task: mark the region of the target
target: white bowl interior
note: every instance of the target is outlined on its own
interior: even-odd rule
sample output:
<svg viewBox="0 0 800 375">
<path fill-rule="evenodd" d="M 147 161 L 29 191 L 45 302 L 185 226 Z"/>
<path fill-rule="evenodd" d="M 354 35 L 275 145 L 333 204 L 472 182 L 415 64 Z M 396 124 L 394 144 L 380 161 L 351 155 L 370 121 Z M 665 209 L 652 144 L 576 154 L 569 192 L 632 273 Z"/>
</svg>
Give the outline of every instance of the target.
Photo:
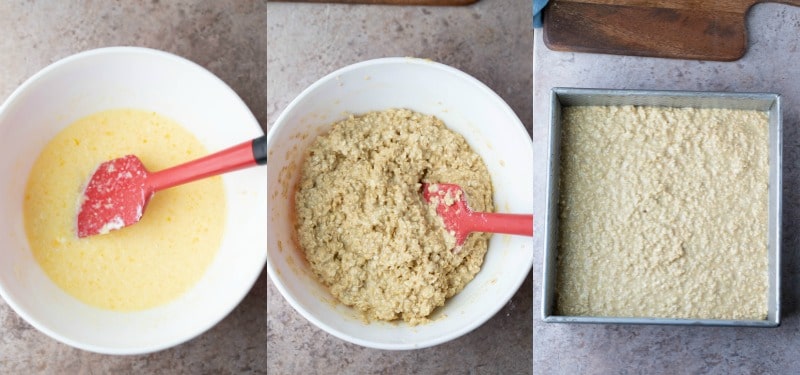
<svg viewBox="0 0 800 375">
<path fill-rule="evenodd" d="M 278 289 L 295 309 L 317 326 L 344 340 L 369 347 L 385 349 L 407 349 L 427 347 L 451 340 L 473 330 L 490 318 L 512 297 L 532 267 L 533 243 L 530 237 L 494 235 L 481 271 L 467 287 L 435 312 L 430 323 L 413 327 L 397 322 L 362 322 L 357 312 L 338 303 L 325 287 L 318 282 L 293 238 L 293 192 L 306 149 L 317 135 L 326 132 L 331 124 L 347 115 L 392 108 L 405 108 L 439 117 L 447 126 L 463 135 L 476 152 L 482 156 L 490 172 L 494 188 L 494 201 L 499 212 L 516 213 L 531 213 L 533 209 L 533 155 L 531 139 L 519 119 L 503 100 L 481 82 L 458 70 L 432 61 L 410 58 L 384 58 L 351 65 L 322 78 L 299 95 L 284 111 L 270 130 L 268 138 L 270 160 L 268 169 L 269 191 L 268 251 L 267 262 L 268 273 Z"/>
<path fill-rule="evenodd" d="M 13 93 L 0 110 L 0 173 L 6 183 L 0 184 L 0 288 L 0 294 L 17 313 L 39 330 L 60 341 L 79 348 L 102 353 L 121 354 L 145 353 L 173 346 L 192 338 L 214 325 L 232 310 L 250 289 L 263 268 L 266 258 L 266 172 L 264 168 L 252 168 L 223 175 L 227 199 L 227 221 L 221 248 L 204 276 L 190 291 L 171 303 L 145 311 L 124 313 L 103 310 L 88 306 L 68 295 L 50 281 L 34 259 L 26 239 L 22 215 L 22 202 L 29 171 L 45 144 L 62 129 L 79 118 L 103 110 L 117 108 L 134 108 L 154 111 L 177 121 L 197 136 L 211 153 L 263 135 L 255 118 L 238 96 L 224 83 L 205 69 L 189 61 L 167 53 L 142 48 L 114 47 L 83 52 L 56 62 L 32 77 Z"/>
</svg>

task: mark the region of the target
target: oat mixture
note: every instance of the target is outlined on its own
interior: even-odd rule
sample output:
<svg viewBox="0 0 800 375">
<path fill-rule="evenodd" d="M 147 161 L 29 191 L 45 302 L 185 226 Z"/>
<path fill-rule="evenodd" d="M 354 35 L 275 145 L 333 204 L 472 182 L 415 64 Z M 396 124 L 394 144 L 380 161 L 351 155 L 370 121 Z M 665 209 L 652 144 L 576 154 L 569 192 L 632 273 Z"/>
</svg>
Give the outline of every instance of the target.
<svg viewBox="0 0 800 375">
<path fill-rule="evenodd" d="M 558 314 L 578 316 L 698 318 L 723 319 L 765 319 L 767 312 L 768 266 L 767 226 L 768 202 L 768 118 L 766 112 L 733 110 L 615 106 L 609 107 L 567 107 L 563 109 L 562 132 L 558 266 L 556 308 Z"/>
<path fill-rule="evenodd" d="M 450 130 L 438 118 L 401 109 L 352 116 L 334 125 L 329 133 L 316 139 L 304 161 L 301 180 L 295 196 L 297 237 L 313 271 L 339 301 L 362 312 L 367 320 L 403 320 L 413 325 L 426 322 L 429 315 L 448 298 L 461 291 L 479 270 L 488 246 L 489 234 L 472 233 L 459 253 L 452 251 L 452 240 L 443 228 L 442 222 L 424 201 L 420 192 L 421 183 L 449 182 L 461 185 L 472 208 L 477 211 L 493 211 L 491 180 L 485 164 L 460 135 Z"/>
</svg>

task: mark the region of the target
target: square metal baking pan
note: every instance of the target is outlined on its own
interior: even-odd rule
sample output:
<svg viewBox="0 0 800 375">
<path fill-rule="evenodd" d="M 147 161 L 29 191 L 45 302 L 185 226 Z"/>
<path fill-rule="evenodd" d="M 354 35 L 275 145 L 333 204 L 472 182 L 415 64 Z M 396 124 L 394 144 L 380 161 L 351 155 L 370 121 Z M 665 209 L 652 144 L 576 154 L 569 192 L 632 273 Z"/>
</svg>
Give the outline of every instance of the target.
<svg viewBox="0 0 800 375">
<path fill-rule="evenodd" d="M 635 324 L 777 327 L 780 323 L 780 260 L 782 200 L 782 132 L 781 99 L 779 94 L 675 91 L 616 90 L 567 88 L 554 88 L 551 93 L 551 112 L 545 228 L 545 249 L 543 277 L 542 318 L 544 322 L 577 323 L 610 323 Z M 556 315 L 554 302 L 557 271 L 558 212 L 561 133 L 561 120 L 562 106 L 604 106 L 623 105 L 700 108 L 720 108 L 765 111 L 769 117 L 769 192 L 768 225 L 768 312 L 766 320 L 677 319 L 671 318 L 637 318 L 570 316 Z"/>
</svg>

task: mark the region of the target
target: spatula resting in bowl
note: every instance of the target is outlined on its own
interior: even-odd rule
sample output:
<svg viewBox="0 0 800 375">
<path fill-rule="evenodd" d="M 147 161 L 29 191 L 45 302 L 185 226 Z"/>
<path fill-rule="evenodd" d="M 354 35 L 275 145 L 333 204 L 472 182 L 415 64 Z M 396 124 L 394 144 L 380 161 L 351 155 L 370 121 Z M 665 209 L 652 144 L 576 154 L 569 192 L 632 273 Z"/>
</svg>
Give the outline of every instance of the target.
<svg viewBox="0 0 800 375">
<path fill-rule="evenodd" d="M 533 214 L 517 214 L 474 212 L 467 204 L 466 195 L 460 186 L 454 184 L 442 183 L 427 184 L 423 183 L 421 191 L 426 202 L 436 205 L 436 212 L 443 220 L 446 229 L 456 237 L 456 247 L 453 251 L 458 251 L 470 233 L 475 232 L 485 232 L 533 236 Z"/>
<path fill-rule="evenodd" d="M 136 155 L 130 155 L 104 162 L 98 166 L 91 176 L 84 190 L 77 218 L 77 233 L 80 238 L 107 233 L 134 224 L 140 220 L 148 203 L 157 191 L 220 174 L 254 166 L 267 164 L 267 144 L 265 135 L 260 137 L 186 163 L 156 172 L 149 172 Z"/>
</svg>

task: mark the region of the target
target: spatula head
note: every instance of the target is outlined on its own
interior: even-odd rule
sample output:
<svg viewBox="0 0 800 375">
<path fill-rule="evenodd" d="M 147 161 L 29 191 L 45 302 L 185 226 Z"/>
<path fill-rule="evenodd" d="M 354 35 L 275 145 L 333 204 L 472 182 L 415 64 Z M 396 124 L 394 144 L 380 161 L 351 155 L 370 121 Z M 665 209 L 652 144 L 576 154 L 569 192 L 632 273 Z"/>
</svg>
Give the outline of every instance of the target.
<svg viewBox="0 0 800 375">
<path fill-rule="evenodd" d="M 436 205 L 436 212 L 442 218 L 445 227 L 451 234 L 455 236 L 456 246 L 462 246 L 470 232 L 463 224 L 464 220 L 468 220 L 468 217 L 472 214 L 472 210 L 468 207 L 465 194 L 459 185 L 442 183 L 437 183 L 433 184 L 422 184 L 422 195 L 426 202 Z"/>
<path fill-rule="evenodd" d="M 77 233 L 79 238 L 100 234 L 104 234 L 138 222 L 142 216 L 144 210 L 153 193 L 147 183 L 148 172 L 141 161 L 134 154 L 108 161 L 99 165 L 90 178 L 85 188 L 80 204 L 80 210 L 77 216 Z"/>
</svg>

